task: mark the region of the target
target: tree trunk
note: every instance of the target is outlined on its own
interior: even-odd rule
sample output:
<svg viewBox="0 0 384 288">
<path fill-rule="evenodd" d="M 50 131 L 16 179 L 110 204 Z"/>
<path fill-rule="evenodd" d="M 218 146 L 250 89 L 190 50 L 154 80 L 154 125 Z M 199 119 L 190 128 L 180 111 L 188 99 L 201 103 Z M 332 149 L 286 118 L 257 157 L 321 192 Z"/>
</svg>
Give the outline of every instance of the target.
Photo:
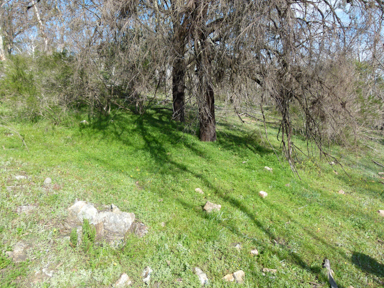
<svg viewBox="0 0 384 288">
<path fill-rule="evenodd" d="M 4 49 L 3 43 L 3 39 L 1 27 L 0 28 L 0 61 L 5 61 L 6 59 Z"/>
<path fill-rule="evenodd" d="M 173 114 L 172 118 L 177 121 L 184 122 L 185 120 L 185 84 L 184 80 L 185 74 L 185 66 L 184 59 L 178 59 L 174 61 L 172 72 L 172 84 L 173 106 Z"/>
<path fill-rule="evenodd" d="M 199 110 L 200 126 L 200 133 L 199 133 L 201 141 L 210 142 L 216 141 L 216 123 L 215 119 L 214 96 L 214 92 L 211 86 L 207 85 L 205 88 L 206 91 L 204 93 L 203 102 Z"/>
</svg>

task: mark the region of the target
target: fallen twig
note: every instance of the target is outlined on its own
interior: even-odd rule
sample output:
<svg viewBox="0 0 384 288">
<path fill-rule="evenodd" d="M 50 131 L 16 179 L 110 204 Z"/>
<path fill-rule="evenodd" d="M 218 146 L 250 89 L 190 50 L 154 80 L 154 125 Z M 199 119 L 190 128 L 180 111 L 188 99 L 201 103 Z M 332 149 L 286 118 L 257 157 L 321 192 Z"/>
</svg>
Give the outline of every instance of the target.
<svg viewBox="0 0 384 288">
<path fill-rule="evenodd" d="M 18 135 L 18 136 L 21 140 L 24 146 L 26 147 L 27 151 L 29 151 L 28 147 L 24 139 L 17 130 L 15 130 L 7 126 L 3 125 L 0 124 L 0 127 L 3 127 L 9 130 Z"/>
</svg>

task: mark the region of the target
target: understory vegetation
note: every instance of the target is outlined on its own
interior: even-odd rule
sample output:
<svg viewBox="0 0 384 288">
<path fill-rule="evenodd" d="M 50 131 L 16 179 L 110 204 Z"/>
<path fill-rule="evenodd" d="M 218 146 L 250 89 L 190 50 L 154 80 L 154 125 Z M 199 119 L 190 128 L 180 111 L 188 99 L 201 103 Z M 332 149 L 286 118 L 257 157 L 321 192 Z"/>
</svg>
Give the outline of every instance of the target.
<svg viewBox="0 0 384 288">
<path fill-rule="evenodd" d="M 140 275 L 146 266 L 152 267 L 151 287 L 201 287 L 192 269 L 199 266 L 208 276 L 211 287 L 230 287 L 236 284 L 223 282 L 222 277 L 241 269 L 246 273 L 244 287 L 312 287 L 316 285 L 327 286 L 327 277 L 321 266 L 324 257 L 329 258 L 339 287 L 381 287 L 384 279 L 383 249 L 384 241 L 383 221 L 377 212 L 384 207 L 383 180 L 377 173 L 384 170 L 371 161 L 383 163 L 382 142 L 370 142 L 367 149 L 349 150 L 336 146 L 329 147 L 342 164 L 330 165 L 313 150 L 313 155 L 298 154 L 296 165 L 299 177 L 292 172 L 288 163 L 282 160 L 281 144 L 276 138 L 278 130 L 272 124 L 267 126 L 269 138 L 265 138 L 264 123 L 245 116 L 242 121 L 222 104 L 218 104 L 218 141 L 212 143 L 200 142 L 187 125 L 168 120 L 172 112 L 166 109 L 149 109 L 142 115 L 117 110 L 110 115 L 87 119 L 87 113 L 71 111 L 61 125 L 54 125 L 50 120 L 40 120 L 35 123 L 14 119 L 0 127 L 0 179 L 1 287 L 22 287 L 32 283 L 37 287 L 106 287 L 114 283 L 121 273 L 127 273 L 133 281 L 133 287 L 144 286 Z M 67 218 L 67 210 L 76 199 L 88 201 L 98 207 L 114 204 L 123 211 L 132 212 L 149 227 L 149 233 L 141 239 L 128 233 L 125 243 L 114 249 L 106 245 L 94 245 L 92 236 L 88 236 L 88 247 L 76 247 L 72 238 L 60 233 L 60 224 Z M 28 242 L 32 247 L 25 262 L 13 263 L 5 254 L 20 240 Z M 207 214 L 202 208 L 207 201 L 222 205 L 221 211 Z M 16 213 L 17 207 L 22 205 L 34 205 L 38 208 L 29 214 Z M 44 268 L 54 270 L 53 276 L 37 280 L 36 273 Z M 307 143 L 297 135 L 294 142 L 303 151 L 307 151 Z M 12 118 L 12 110 L 3 103 L 0 114 Z M 46 177 L 52 178 L 52 184 L 48 187 L 42 183 Z M 277 273 L 262 272 L 263 268 L 277 269 Z M 267 198 L 260 198 L 258 194 L 262 190 L 268 193 Z M 25 175 L 28 179 L 16 180 L 14 175 Z M 260 251 L 258 256 L 250 255 L 252 248 Z M 195 192 L 195 188 L 202 188 L 204 195 Z M 265 166 L 272 168 L 272 172 L 265 170 Z M 19 136 L 23 138 L 28 148 L 24 145 Z M 79 123 L 86 118 L 88 123 Z"/>
</svg>

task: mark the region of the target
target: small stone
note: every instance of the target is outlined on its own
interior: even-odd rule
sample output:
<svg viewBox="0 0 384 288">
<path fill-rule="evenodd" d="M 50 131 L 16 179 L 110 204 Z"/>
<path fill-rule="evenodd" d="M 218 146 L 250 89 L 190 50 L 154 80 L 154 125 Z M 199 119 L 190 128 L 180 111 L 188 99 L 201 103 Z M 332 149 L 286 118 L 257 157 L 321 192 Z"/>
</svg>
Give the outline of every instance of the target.
<svg viewBox="0 0 384 288">
<path fill-rule="evenodd" d="M 346 193 L 342 190 L 339 190 L 338 193 L 340 194 L 344 194 Z"/>
<path fill-rule="evenodd" d="M 26 250 L 30 248 L 30 246 L 26 243 L 22 241 L 19 241 L 14 247 L 13 252 L 9 253 L 6 254 L 11 257 L 12 257 L 13 261 L 17 263 L 17 262 L 21 262 L 27 260 L 27 257 Z"/>
<path fill-rule="evenodd" d="M 245 274 L 244 271 L 240 270 L 237 271 L 233 273 L 234 278 L 236 281 L 236 283 L 243 283 L 244 281 Z"/>
<path fill-rule="evenodd" d="M 27 177 L 22 175 L 16 175 L 15 178 L 16 180 L 20 180 L 27 179 Z"/>
<path fill-rule="evenodd" d="M 160 226 L 161 225 L 163 227 L 167 226 L 166 225 L 165 222 L 161 222 Z"/>
<path fill-rule="evenodd" d="M 233 282 L 235 279 L 233 275 L 234 274 L 228 274 L 222 278 L 224 280 L 228 282 Z"/>
<path fill-rule="evenodd" d="M 80 121 L 81 124 L 88 124 L 88 121 L 84 120 Z"/>
<path fill-rule="evenodd" d="M 265 166 L 264 169 L 271 172 L 273 171 L 273 169 L 267 166 Z"/>
<path fill-rule="evenodd" d="M 51 184 L 52 182 L 51 178 L 47 177 L 44 181 L 44 184 L 47 185 Z"/>
<path fill-rule="evenodd" d="M 208 280 L 209 281 L 206 274 L 198 267 L 195 267 L 194 270 L 195 273 L 199 278 L 201 285 L 205 285 L 208 284 Z"/>
<path fill-rule="evenodd" d="M 237 243 L 235 246 L 235 248 L 239 251 L 240 251 L 242 247 L 240 243 Z"/>
<path fill-rule="evenodd" d="M 170 266 L 171 262 L 168 260 L 166 260 L 167 265 Z"/>
<path fill-rule="evenodd" d="M 384 175 L 384 172 L 378 172 L 378 175 Z"/>
<path fill-rule="evenodd" d="M 19 214 L 23 213 L 28 214 L 33 210 L 37 207 L 36 206 L 32 206 L 31 204 L 31 206 L 27 205 L 28 206 L 21 206 L 17 207 L 16 213 L 17 212 Z"/>
<path fill-rule="evenodd" d="M 262 271 L 265 272 L 273 273 L 277 273 L 277 269 L 263 268 Z"/>
<path fill-rule="evenodd" d="M 53 276 L 54 272 L 54 270 L 48 270 L 47 268 L 43 268 L 42 271 L 46 276 L 51 277 Z"/>
<path fill-rule="evenodd" d="M 379 215 L 383 217 L 384 217 L 384 210 L 378 210 Z"/>
<path fill-rule="evenodd" d="M 335 165 L 335 162 L 333 161 L 329 163 L 331 164 L 329 165 Z"/>
<path fill-rule="evenodd" d="M 253 249 L 253 251 L 252 249 L 250 253 L 253 255 L 256 255 L 256 257 L 259 253 L 257 249 Z"/>
<path fill-rule="evenodd" d="M 264 191 L 260 191 L 259 194 L 259 196 L 263 198 L 267 197 L 268 194 Z"/>
<path fill-rule="evenodd" d="M 152 270 L 148 265 L 144 270 L 142 274 L 143 280 L 143 282 L 147 284 L 148 285 L 149 285 L 150 279 L 150 275 L 153 271 Z"/>
<path fill-rule="evenodd" d="M 204 193 L 201 188 L 197 188 L 196 187 L 195 192 L 202 194 L 204 194 Z"/>
<path fill-rule="evenodd" d="M 129 276 L 125 273 L 124 273 L 122 274 L 121 274 L 120 278 L 115 282 L 114 287 L 123 287 L 128 286 L 132 284 L 132 282 Z"/>
<path fill-rule="evenodd" d="M 214 210 L 219 211 L 221 209 L 221 205 L 215 204 L 208 201 L 207 201 L 204 207 L 204 210 L 208 213 L 212 212 Z"/>
</svg>

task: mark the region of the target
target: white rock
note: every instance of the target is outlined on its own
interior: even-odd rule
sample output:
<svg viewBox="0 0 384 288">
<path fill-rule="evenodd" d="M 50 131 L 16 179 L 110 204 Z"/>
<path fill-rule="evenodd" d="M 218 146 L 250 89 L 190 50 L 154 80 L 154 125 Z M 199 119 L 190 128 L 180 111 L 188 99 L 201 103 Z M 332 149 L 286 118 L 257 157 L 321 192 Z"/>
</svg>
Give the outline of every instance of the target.
<svg viewBox="0 0 384 288">
<path fill-rule="evenodd" d="M 264 169 L 271 172 L 273 171 L 273 169 L 267 166 L 265 166 Z"/>
<path fill-rule="evenodd" d="M 144 270 L 142 274 L 143 280 L 143 282 L 147 284 L 148 285 L 149 285 L 150 279 L 150 275 L 153 271 L 152 270 L 148 265 Z"/>
<path fill-rule="evenodd" d="M 115 281 L 114 287 L 123 287 L 128 286 L 132 284 L 132 282 L 129 276 L 125 273 L 124 272 L 116 282 Z"/>
<path fill-rule="evenodd" d="M 195 192 L 202 194 L 204 194 L 204 193 L 201 188 L 197 188 L 196 187 Z"/>
<path fill-rule="evenodd" d="M 89 222 L 93 224 L 98 224 L 93 222 L 96 219 L 98 212 L 96 208 L 91 204 L 87 204 L 82 207 L 77 215 L 78 219 L 81 221 L 83 221 L 85 219 L 89 220 Z"/>
<path fill-rule="evenodd" d="M 215 204 L 208 201 L 207 201 L 204 207 L 204 210 L 209 213 L 213 211 L 214 210 L 219 211 L 221 209 L 221 205 Z"/>
<path fill-rule="evenodd" d="M 22 175 L 16 175 L 15 178 L 17 180 L 27 179 L 27 177 Z"/>
<path fill-rule="evenodd" d="M 233 282 L 235 280 L 233 274 L 228 274 L 222 278 L 224 280 L 228 282 Z"/>
<path fill-rule="evenodd" d="M 240 243 L 237 243 L 235 246 L 235 248 L 239 251 L 240 251 L 242 247 Z"/>
<path fill-rule="evenodd" d="M 194 270 L 195 273 L 199 278 L 201 285 L 205 285 L 208 284 L 208 280 L 209 281 L 207 276 L 199 267 L 195 267 Z"/>
<path fill-rule="evenodd" d="M 112 212 L 116 214 L 122 213 L 121 212 L 121 211 L 116 205 L 112 204 L 111 205 L 111 212 Z"/>
<path fill-rule="evenodd" d="M 378 210 L 379 215 L 383 217 L 384 217 L 384 210 Z"/>
<path fill-rule="evenodd" d="M 42 271 L 46 276 L 51 277 L 53 276 L 54 272 L 54 270 L 48 270 L 47 268 L 43 268 Z"/>
<path fill-rule="evenodd" d="M 236 281 L 236 283 L 243 283 L 244 281 L 245 274 L 244 271 L 240 270 L 237 271 L 233 273 L 234 278 Z"/>
<path fill-rule="evenodd" d="M 346 193 L 342 190 L 339 190 L 338 193 L 340 194 L 344 194 Z"/>
<path fill-rule="evenodd" d="M 52 182 L 51 178 L 47 177 L 44 181 L 44 184 L 47 185 L 51 184 Z"/>
<path fill-rule="evenodd" d="M 259 194 L 259 196 L 263 198 L 267 197 L 268 194 L 264 191 L 260 191 Z"/>
<path fill-rule="evenodd" d="M 252 249 L 250 253 L 253 255 L 256 255 L 256 257 L 259 253 L 257 249 L 253 249 L 253 251 Z"/>
<path fill-rule="evenodd" d="M 263 272 L 276 273 L 277 271 L 277 269 L 263 268 L 262 270 Z"/>
<path fill-rule="evenodd" d="M 32 206 L 27 205 L 29 206 L 21 206 L 17 207 L 17 208 L 16 212 L 19 214 L 23 213 L 28 214 L 37 207 L 35 206 L 30 205 Z"/>
<path fill-rule="evenodd" d="M 114 233 L 125 234 L 130 228 L 135 219 L 135 217 L 134 213 L 132 213 L 122 212 L 118 214 L 111 212 L 101 212 L 97 214 L 97 215 L 93 220 L 92 224 L 97 224 L 101 222 L 105 223 L 104 224 L 104 229 Z"/>
</svg>

